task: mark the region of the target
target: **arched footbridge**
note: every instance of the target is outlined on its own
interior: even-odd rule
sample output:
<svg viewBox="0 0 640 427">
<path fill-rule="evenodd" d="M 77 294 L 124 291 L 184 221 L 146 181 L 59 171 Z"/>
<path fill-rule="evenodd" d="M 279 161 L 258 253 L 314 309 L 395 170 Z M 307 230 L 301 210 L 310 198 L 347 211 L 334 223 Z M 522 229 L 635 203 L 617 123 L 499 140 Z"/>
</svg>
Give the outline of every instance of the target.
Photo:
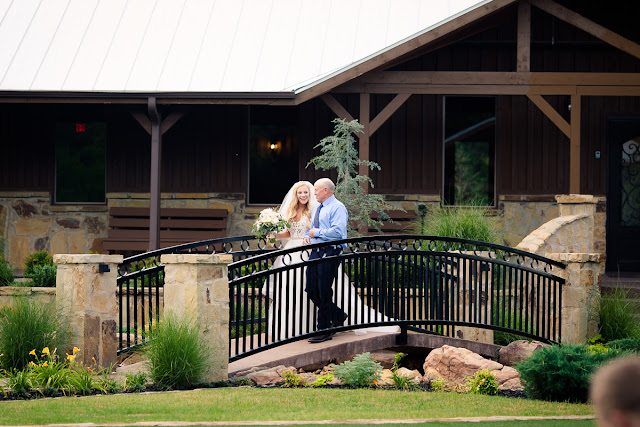
<svg viewBox="0 0 640 427">
<path fill-rule="evenodd" d="M 352 336 L 352 348 L 347 344 L 338 351 L 349 351 L 359 345 L 361 350 L 371 351 L 380 346 L 423 346 L 447 339 L 467 347 L 481 344 L 465 344 L 471 342 L 493 343 L 493 334 L 512 334 L 545 342 L 560 341 L 562 324 L 560 320 L 563 279 L 556 274 L 563 264 L 538 255 L 499 245 L 462 239 L 415 235 L 387 235 L 353 238 L 331 243 L 344 248 L 339 255 L 310 260 L 311 251 L 321 248 L 323 244 L 281 249 L 250 236 L 196 242 L 126 258 L 121 266 L 118 280 L 120 304 L 120 353 L 143 343 L 145 332 L 157 324 L 160 309 L 164 274 L 159 255 L 166 253 L 230 253 L 235 259 L 228 267 L 230 307 L 229 346 L 231 363 L 268 351 L 275 354 L 277 348 L 329 332 L 337 334 L 330 344 L 322 343 L 324 348 L 334 348 L 339 337 Z M 344 322 L 323 330 L 317 330 L 317 312 L 305 289 L 307 268 L 331 264 L 338 272 L 332 287 L 332 300 L 348 314 Z M 143 304 L 132 304 L 127 298 L 142 298 Z M 489 355 L 493 346 L 477 352 Z M 365 330 L 367 335 L 355 335 Z"/>
</svg>

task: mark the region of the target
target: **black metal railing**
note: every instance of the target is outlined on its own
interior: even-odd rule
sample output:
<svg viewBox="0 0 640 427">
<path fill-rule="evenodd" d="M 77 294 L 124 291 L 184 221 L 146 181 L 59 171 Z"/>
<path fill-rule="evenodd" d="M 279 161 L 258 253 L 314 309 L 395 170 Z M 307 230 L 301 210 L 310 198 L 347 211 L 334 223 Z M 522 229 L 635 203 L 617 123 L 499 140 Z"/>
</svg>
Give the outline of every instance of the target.
<svg viewBox="0 0 640 427">
<path fill-rule="evenodd" d="M 129 351 L 144 343 L 158 321 L 163 308 L 164 266 L 159 260 L 162 254 L 189 253 L 221 253 L 232 254 L 236 261 L 267 252 L 276 249 L 264 240 L 256 240 L 254 236 L 240 236 L 235 237 L 207 240 L 174 246 L 125 258 L 118 268 L 117 295 L 119 305 L 118 326 L 118 354 Z"/>
<path fill-rule="evenodd" d="M 338 265 L 339 272 L 333 287 L 333 302 L 350 315 L 344 323 L 321 332 L 368 328 L 383 328 L 386 332 L 398 327 L 402 338 L 410 331 L 464 337 L 488 330 L 511 333 L 545 342 L 559 341 L 561 327 L 560 316 L 562 279 L 551 273 L 553 269 L 565 267 L 561 263 L 533 254 L 503 246 L 462 239 L 415 235 L 399 235 L 354 238 L 332 243 L 344 245 L 343 253 L 334 257 L 309 260 L 312 250 L 326 245 L 319 244 L 269 252 L 233 262 L 229 267 L 230 329 L 230 355 L 232 361 L 291 341 L 318 334 L 316 312 L 304 287 L 307 267 L 331 262 Z"/>
</svg>

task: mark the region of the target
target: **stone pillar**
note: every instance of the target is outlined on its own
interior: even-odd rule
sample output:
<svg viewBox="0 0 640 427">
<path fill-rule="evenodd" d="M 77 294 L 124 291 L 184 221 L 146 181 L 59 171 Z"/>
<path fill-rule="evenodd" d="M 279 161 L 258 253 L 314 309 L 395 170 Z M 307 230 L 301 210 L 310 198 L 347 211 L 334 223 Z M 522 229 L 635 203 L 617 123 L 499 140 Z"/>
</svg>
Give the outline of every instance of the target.
<svg viewBox="0 0 640 427">
<path fill-rule="evenodd" d="M 227 266 L 232 260 L 232 255 L 220 254 L 207 255 L 203 254 L 167 254 L 161 256 L 161 263 L 165 265 L 165 273 L 164 296 L 165 312 L 170 311 L 181 317 L 186 316 L 191 318 L 199 324 L 202 339 L 206 342 L 210 359 L 207 371 L 204 380 L 210 382 L 228 379 L 229 341 L 229 303 L 228 270 Z"/>
<path fill-rule="evenodd" d="M 556 200 L 559 206 L 559 217 L 578 215 L 587 215 L 587 236 L 576 236 L 581 241 L 585 241 L 587 245 L 583 250 L 587 253 L 596 253 L 595 228 L 596 206 L 599 200 L 591 195 L 583 195 L 572 194 L 568 195 L 556 195 Z"/>
<path fill-rule="evenodd" d="M 87 366 L 93 365 L 93 357 L 100 367 L 108 367 L 116 363 L 117 357 L 116 321 L 118 313 L 118 308 L 116 299 L 117 277 L 117 266 L 123 262 L 123 255 L 102 255 L 84 254 L 78 255 L 62 254 L 52 256 L 57 266 L 56 293 L 57 305 L 62 312 L 68 313 L 70 320 L 70 328 L 72 335 L 72 345 L 81 349 L 77 354 L 77 361 Z"/>
<path fill-rule="evenodd" d="M 595 253 L 550 253 L 549 258 L 562 262 L 566 265 L 565 270 L 553 271 L 559 276 L 566 280 L 562 292 L 561 323 L 561 342 L 575 344 L 585 343 L 587 339 L 596 335 L 598 331 L 599 317 L 599 305 L 600 289 L 599 282 L 600 276 L 604 269 L 604 255 Z"/>
</svg>

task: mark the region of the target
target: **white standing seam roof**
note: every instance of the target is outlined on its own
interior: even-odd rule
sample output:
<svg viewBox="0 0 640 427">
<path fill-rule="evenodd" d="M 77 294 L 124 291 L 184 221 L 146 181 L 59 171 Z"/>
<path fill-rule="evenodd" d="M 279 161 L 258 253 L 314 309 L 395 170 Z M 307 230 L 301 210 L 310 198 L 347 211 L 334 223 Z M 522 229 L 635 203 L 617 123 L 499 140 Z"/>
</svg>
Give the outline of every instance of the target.
<svg viewBox="0 0 640 427">
<path fill-rule="evenodd" d="M 360 63 L 490 1 L 480 0 L 0 0 L 0 91 L 105 92 L 127 93 L 146 92 L 199 92 L 252 93 L 298 92 Z"/>
</svg>

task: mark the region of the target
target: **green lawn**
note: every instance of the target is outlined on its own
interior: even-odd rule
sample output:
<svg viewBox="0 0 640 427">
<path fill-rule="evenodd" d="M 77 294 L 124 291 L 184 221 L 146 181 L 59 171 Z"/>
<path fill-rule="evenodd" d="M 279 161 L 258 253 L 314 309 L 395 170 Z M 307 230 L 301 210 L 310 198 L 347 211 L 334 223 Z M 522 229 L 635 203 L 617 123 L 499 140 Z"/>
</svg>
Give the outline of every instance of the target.
<svg viewBox="0 0 640 427">
<path fill-rule="evenodd" d="M 549 402 L 465 394 L 363 389 L 295 389 L 219 388 L 177 392 L 79 397 L 0 402 L 0 425 L 18 425 L 64 423 L 134 423 L 142 421 L 176 421 L 195 422 L 218 421 L 306 421 L 370 419 L 421 419 L 498 416 L 547 416 L 592 415 L 590 405 Z M 593 421 L 570 420 L 573 427 L 592 427 Z M 548 426 L 570 426 L 564 422 L 560 423 L 543 421 Z M 517 427 L 526 426 L 527 421 L 519 421 Z"/>
</svg>

